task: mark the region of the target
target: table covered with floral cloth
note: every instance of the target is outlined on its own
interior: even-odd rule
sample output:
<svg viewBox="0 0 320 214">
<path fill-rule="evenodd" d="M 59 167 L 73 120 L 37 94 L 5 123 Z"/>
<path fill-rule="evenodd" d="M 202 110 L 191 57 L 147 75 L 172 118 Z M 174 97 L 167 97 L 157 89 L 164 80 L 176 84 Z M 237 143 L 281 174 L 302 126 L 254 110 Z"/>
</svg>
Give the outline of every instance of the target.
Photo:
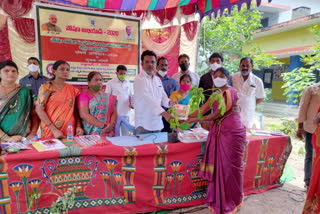
<svg viewBox="0 0 320 214">
<path fill-rule="evenodd" d="M 57 195 L 48 193 L 55 193 L 61 195 L 73 187 L 77 188 L 75 203 L 69 207 L 69 213 L 143 213 L 161 210 L 165 210 L 198 205 L 204 203 L 208 182 L 197 177 L 198 168 L 204 152 L 206 143 L 177 143 L 173 144 L 165 143 L 143 145 L 130 147 L 117 146 L 110 143 L 104 146 L 98 145 L 85 148 L 76 143 L 69 143 L 67 148 L 63 150 L 39 152 L 33 148 L 19 153 L 2 155 L 0 159 L 0 213 L 4 214 L 13 213 L 49 213 L 51 204 L 57 200 Z M 292 148 L 290 138 L 286 136 L 260 136 L 258 137 L 247 137 L 244 155 L 244 190 L 245 194 L 259 193 L 278 186 L 288 157 Z M 30 207 L 30 198 L 26 197 L 32 192 L 39 192 L 40 196 Z"/>
</svg>

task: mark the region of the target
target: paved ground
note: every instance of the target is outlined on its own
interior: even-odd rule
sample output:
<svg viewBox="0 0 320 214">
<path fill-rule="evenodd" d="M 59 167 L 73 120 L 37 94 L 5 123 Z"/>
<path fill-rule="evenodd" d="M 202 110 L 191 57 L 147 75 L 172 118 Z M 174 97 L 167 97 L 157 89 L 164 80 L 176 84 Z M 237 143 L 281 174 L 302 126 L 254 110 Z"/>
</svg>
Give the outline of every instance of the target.
<svg viewBox="0 0 320 214">
<path fill-rule="evenodd" d="M 263 102 L 258 106 L 257 111 L 258 113 L 262 113 L 264 115 L 262 116 L 273 118 L 285 118 L 291 120 L 295 119 L 297 117 L 298 113 L 298 106 L 296 105 L 287 105 L 283 102 Z"/>
</svg>

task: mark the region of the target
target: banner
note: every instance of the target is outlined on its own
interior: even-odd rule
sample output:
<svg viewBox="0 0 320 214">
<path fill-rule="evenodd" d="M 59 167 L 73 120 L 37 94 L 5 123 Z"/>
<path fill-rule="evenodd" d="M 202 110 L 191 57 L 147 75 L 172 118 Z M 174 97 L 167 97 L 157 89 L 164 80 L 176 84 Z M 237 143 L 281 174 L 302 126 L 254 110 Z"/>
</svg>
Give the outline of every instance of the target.
<svg viewBox="0 0 320 214">
<path fill-rule="evenodd" d="M 121 64 L 127 67 L 128 80 L 133 80 L 139 71 L 140 41 L 140 19 L 113 14 L 94 12 L 83 10 L 79 10 L 55 6 L 48 6 L 40 4 L 36 4 L 36 20 L 37 42 L 43 75 L 52 76 L 52 67 L 54 62 L 58 60 L 66 60 L 70 65 L 70 81 L 82 82 L 87 81 L 87 74 L 92 71 L 97 71 L 101 73 L 105 81 L 109 80 L 115 77 L 116 67 Z"/>
</svg>

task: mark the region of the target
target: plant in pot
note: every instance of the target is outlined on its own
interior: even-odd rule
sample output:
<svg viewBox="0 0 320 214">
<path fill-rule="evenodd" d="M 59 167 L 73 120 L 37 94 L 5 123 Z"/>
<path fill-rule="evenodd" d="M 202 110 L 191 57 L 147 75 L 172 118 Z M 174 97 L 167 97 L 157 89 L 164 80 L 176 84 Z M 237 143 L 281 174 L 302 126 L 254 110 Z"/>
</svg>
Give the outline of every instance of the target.
<svg viewBox="0 0 320 214">
<path fill-rule="evenodd" d="M 180 124 L 177 118 L 176 120 L 177 113 L 176 106 L 172 106 L 168 111 L 168 113 L 172 115 L 172 117 L 169 121 L 171 132 L 168 132 L 168 142 L 171 143 L 176 143 L 178 140 L 178 134 L 176 130 L 180 125 Z"/>
<path fill-rule="evenodd" d="M 212 108 L 214 101 L 218 100 L 219 104 L 218 109 L 221 109 L 220 113 L 222 117 L 226 110 L 226 108 L 223 95 L 222 96 L 222 91 L 218 88 L 214 88 L 205 90 L 201 88 L 196 88 L 198 87 L 194 86 L 190 89 L 190 102 L 189 100 L 190 109 L 189 114 L 193 113 L 194 111 L 198 110 L 197 116 L 201 121 L 203 117 L 202 114 L 200 107 L 204 102 L 205 100 L 204 92 L 211 90 L 213 92 L 212 93 L 209 98 L 210 100 L 210 108 Z M 210 125 L 213 121 L 202 121 L 204 122 L 200 122 L 202 127 L 205 129 L 209 130 L 210 129 Z"/>
</svg>

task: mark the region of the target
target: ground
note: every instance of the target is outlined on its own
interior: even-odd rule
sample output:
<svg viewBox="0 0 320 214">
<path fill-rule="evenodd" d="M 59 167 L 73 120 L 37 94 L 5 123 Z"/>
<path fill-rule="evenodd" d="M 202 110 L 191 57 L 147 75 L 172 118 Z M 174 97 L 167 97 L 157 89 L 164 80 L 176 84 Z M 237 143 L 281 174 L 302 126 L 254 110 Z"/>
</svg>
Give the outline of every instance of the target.
<svg viewBox="0 0 320 214">
<path fill-rule="evenodd" d="M 292 169 L 295 175 L 295 179 L 289 182 L 284 183 L 284 185 L 278 188 L 272 189 L 260 194 L 253 194 L 245 197 L 243 205 L 237 213 L 238 214 L 301 214 L 306 196 L 306 191 L 304 187 L 304 142 L 293 137 L 291 137 L 293 150 L 292 151 L 287 162 Z M 297 107 L 287 107 L 290 113 L 289 114 L 281 108 L 280 109 L 281 104 L 276 104 L 273 106 L 267 103 L 261 108 L 274 109 L 278 106 L 280 111 L 285 113 L 285 115 L 276 113 L 272 114 L 262 111 L 263 115 L 267 115 L 268 117 L 263 116 L 263 127 L 265 128 L 270 127 L 270 124 L 281 124 L 282 118 L 289 119 L 293 119 L 296 115 L 297 111 Z M 205 205 L 175 210 L 169 213 L 188 213 L 207 214 L 211 213 Z M 275 115 L 279 118 L 273 118 L 269 115 Z"/>
</svg>

